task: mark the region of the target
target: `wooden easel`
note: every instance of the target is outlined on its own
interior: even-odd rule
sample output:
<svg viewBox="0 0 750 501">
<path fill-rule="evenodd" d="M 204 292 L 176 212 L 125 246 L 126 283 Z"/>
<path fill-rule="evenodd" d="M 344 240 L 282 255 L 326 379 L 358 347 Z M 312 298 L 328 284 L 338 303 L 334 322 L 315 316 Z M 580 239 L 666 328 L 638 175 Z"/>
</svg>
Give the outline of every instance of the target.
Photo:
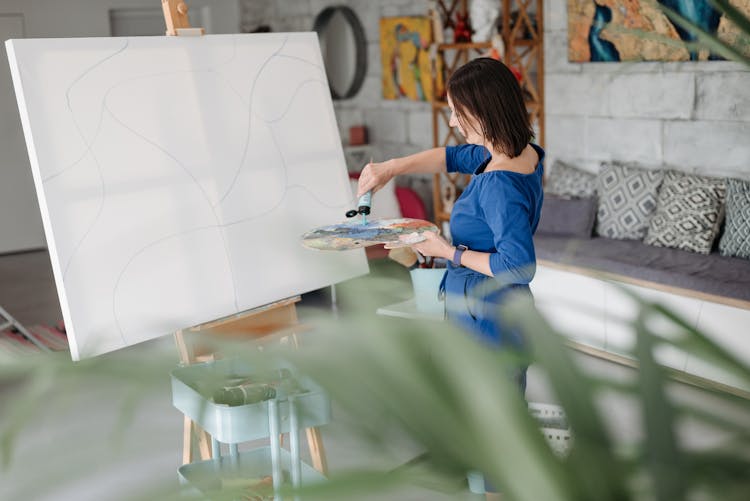
<svg viewBox="0 0 750 501">
<path fill-rule="evenodd" d="M 299 346 L 297 334 L 309 330 L 308 326 L 299 323 L 295 305 L 301 298 L 296 296 L 189 329 L 191 334 L 215 335 L 252 340 L 261 339 L 265 342 L 291 342 L 295 348 Z M 191 27 L 188 16 L 188 8 L 184 0 L 161 0 L 167 28 L 166 36 L 200 36 L 204 34 L 204 29 Z M 208 433 L 185 415 L 183 426 L 183 464 L 193 462 L 194 439 L 197 439 L 198 452 L 201 460 L 211 459 L 213 455 L 212 440 Z M 216 353 L 197 353 L 193 344 L 186 341 L 184 332 L 180 330 L 174 334 L 181 364 L 188 365 L 198 362 L 213 360 L 217 357 Z M 314 468 L 323 474 L 327 475 L 327 465 L 320 431 L 316 428 L 306 428 L 306 435 Z"/>
<path fill-rule="evenodd" d="M 166 36 L 199 36 L 205 34 L 205 30 L 201 27 L 195 28 L 190 25 L 188 14 L 189 8 L 183 0 L 162 0 L 162 4 L 166 25 Z"/>
<path fill-rule="evenodd" d="M 300 301 L 300 296 L 290 298 L 212 322 L 190 329 L 188 333 L 229 337 L 235 339 L 261 340 L 265 342 L 290 342 L 295 348 L 299 346 L 297 334 L 310 330 L 309 326 L 299 323 L 295 304 Z M 183 464 L 193 462 L 194 439 L 197 439 L 198 452 L 201 460 L 212 459 L 211 437 L 203 430 L 185 415 L 183 426 Z M 217 353 L 196 353 L 192 343 L 186 342 L 184 331 L 179 331 L 174 334 L 181 363 L 186 365 L 216 359 Z M 316 428 L 307 428 L 306 434 L 312 460 L 313 467 L 322 473 L 327 475 L 327 465 L 320 431 Z"/>
</svg>

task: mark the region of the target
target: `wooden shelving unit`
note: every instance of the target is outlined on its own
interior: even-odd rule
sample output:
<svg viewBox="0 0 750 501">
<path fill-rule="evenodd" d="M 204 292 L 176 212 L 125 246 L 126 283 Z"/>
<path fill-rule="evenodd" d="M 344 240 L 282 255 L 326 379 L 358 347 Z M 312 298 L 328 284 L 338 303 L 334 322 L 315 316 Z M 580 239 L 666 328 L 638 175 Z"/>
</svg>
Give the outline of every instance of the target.
<svg viewBox="0 0 750 501">
<path fill-rule="evenodd" d="M 505 46 L 504 63 L 519 70 L 522 76 L 522 86 L 526 99 L 526 106 L 537 135 L 536 142 L 544 147 L 544 91 L 543 0 L 498 0 L 501 4 L 501 14 L 500 33 Z M 440 227 L 450 219 L 450 209 L 468 180 L 467 174 L 436 174 L 433 185 L 433 197 L 436 224 Z M 470 60 L 486 53 L 492 47 L 490 42 L 471 43 L 441 43 L 436 46 L 436 57 L 441 59 L 445 83 L 456 69 Z M 432 103 L 433 146 L 437 147 L 463 143 L 463 138 L 449 126 L 450 113 L 445 96 L 436 94 Z M 447 18 L 451 18 L 458 12 L 467 13 L 467 0 L 438 0 L 438 10 L 443 17 L 444 25 Z M 441 123 L 445 125 L 447 132 L 440 134 Z"/>
</svg>

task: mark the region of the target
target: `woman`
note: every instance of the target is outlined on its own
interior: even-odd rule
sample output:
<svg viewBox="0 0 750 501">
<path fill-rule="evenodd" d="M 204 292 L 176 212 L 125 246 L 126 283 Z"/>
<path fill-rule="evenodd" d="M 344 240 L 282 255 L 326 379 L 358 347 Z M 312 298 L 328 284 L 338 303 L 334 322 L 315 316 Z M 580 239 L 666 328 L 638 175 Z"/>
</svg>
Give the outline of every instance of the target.
<svg viewBox="0 0 750 501">
<path fill-rule="evenodd" d="M 455 203 L 450 220 L 451 243 L 436 234 L 426 233 L 426 240 L 412 247 L 422 255 L 446 258 L 450 262 L 441 287 L 446 293 L 446 308 L 449 318 L 492 346 L 520 348 L 524 342 L 519 332 L 504 325 L 498 317 L 498 306 L 511 290 L 530 294 L 529 285 L 535 270 L 535 255 L 532 237 L 538 223 L 543 199 L 542 184 L 544 150 L 530 143 L 533 135 L 519 84 L 509 69 L 501 62 L 488 58 L 478 58 L 464 65 L 453 74 L 447 85 L 448 101 L 452 113 L 449 124 L 459 129 L 468 144 L 437 148 L 380 163 L 370 163 L 363 170 L 359 180 L 358 195 L 379 189 L 395 175 L 413 173 L 459 172 L 472 174 L 471 181 Z M 526 370 L 523 366 L 515 376 L 523 393 L 526 385 Z M 498 282 L 487 292 L 490 276 Z"/>
</svg>

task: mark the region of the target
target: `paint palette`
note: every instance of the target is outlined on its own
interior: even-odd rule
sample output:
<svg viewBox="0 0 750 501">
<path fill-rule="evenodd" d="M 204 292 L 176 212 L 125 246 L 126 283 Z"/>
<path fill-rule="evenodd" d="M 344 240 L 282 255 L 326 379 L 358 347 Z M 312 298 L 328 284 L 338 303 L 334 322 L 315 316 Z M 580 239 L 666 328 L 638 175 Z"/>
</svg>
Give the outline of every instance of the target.
<svg viewBox="0 0 750 501">
<path fill-rule="evenodd" d="M 372 245 L 385 244 L 386 248 L 405 247 L 424 240 L 423 232 L 438 232 L 437 226 L 428 221 L 417 219 L 401 218 L 399 219 L 389 219 L 371 220 L 365 225 L 358 219 L 339 224 L 320 227 L 306 233 L 302 236 L 302 244 L 309 248 L 319 250 L 347 250 L 366 247 Z"/>
</svg>

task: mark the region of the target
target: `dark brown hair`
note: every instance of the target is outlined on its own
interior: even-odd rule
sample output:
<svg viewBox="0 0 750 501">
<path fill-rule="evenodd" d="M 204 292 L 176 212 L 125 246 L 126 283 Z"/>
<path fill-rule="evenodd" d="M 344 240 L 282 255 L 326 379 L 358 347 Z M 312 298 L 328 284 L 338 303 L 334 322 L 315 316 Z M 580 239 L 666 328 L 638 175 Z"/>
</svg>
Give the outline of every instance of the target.
<svg viewBox="0 0 750 501">
<path fill-rule="evenodd" d="M 481 130 L 477 131 L 496 149 L 512 157 L 518 156 L 532 139 L 533 133 L 520 86 L 514 75 L 502 62 L 489 58 L 479 58 L 470 61 L 456 70 L 448 82 L 447 91 L 452 101 L 457 118 L 465 130 L 468 124 L 467 115 L 475 117 Z"/>
</svg>

